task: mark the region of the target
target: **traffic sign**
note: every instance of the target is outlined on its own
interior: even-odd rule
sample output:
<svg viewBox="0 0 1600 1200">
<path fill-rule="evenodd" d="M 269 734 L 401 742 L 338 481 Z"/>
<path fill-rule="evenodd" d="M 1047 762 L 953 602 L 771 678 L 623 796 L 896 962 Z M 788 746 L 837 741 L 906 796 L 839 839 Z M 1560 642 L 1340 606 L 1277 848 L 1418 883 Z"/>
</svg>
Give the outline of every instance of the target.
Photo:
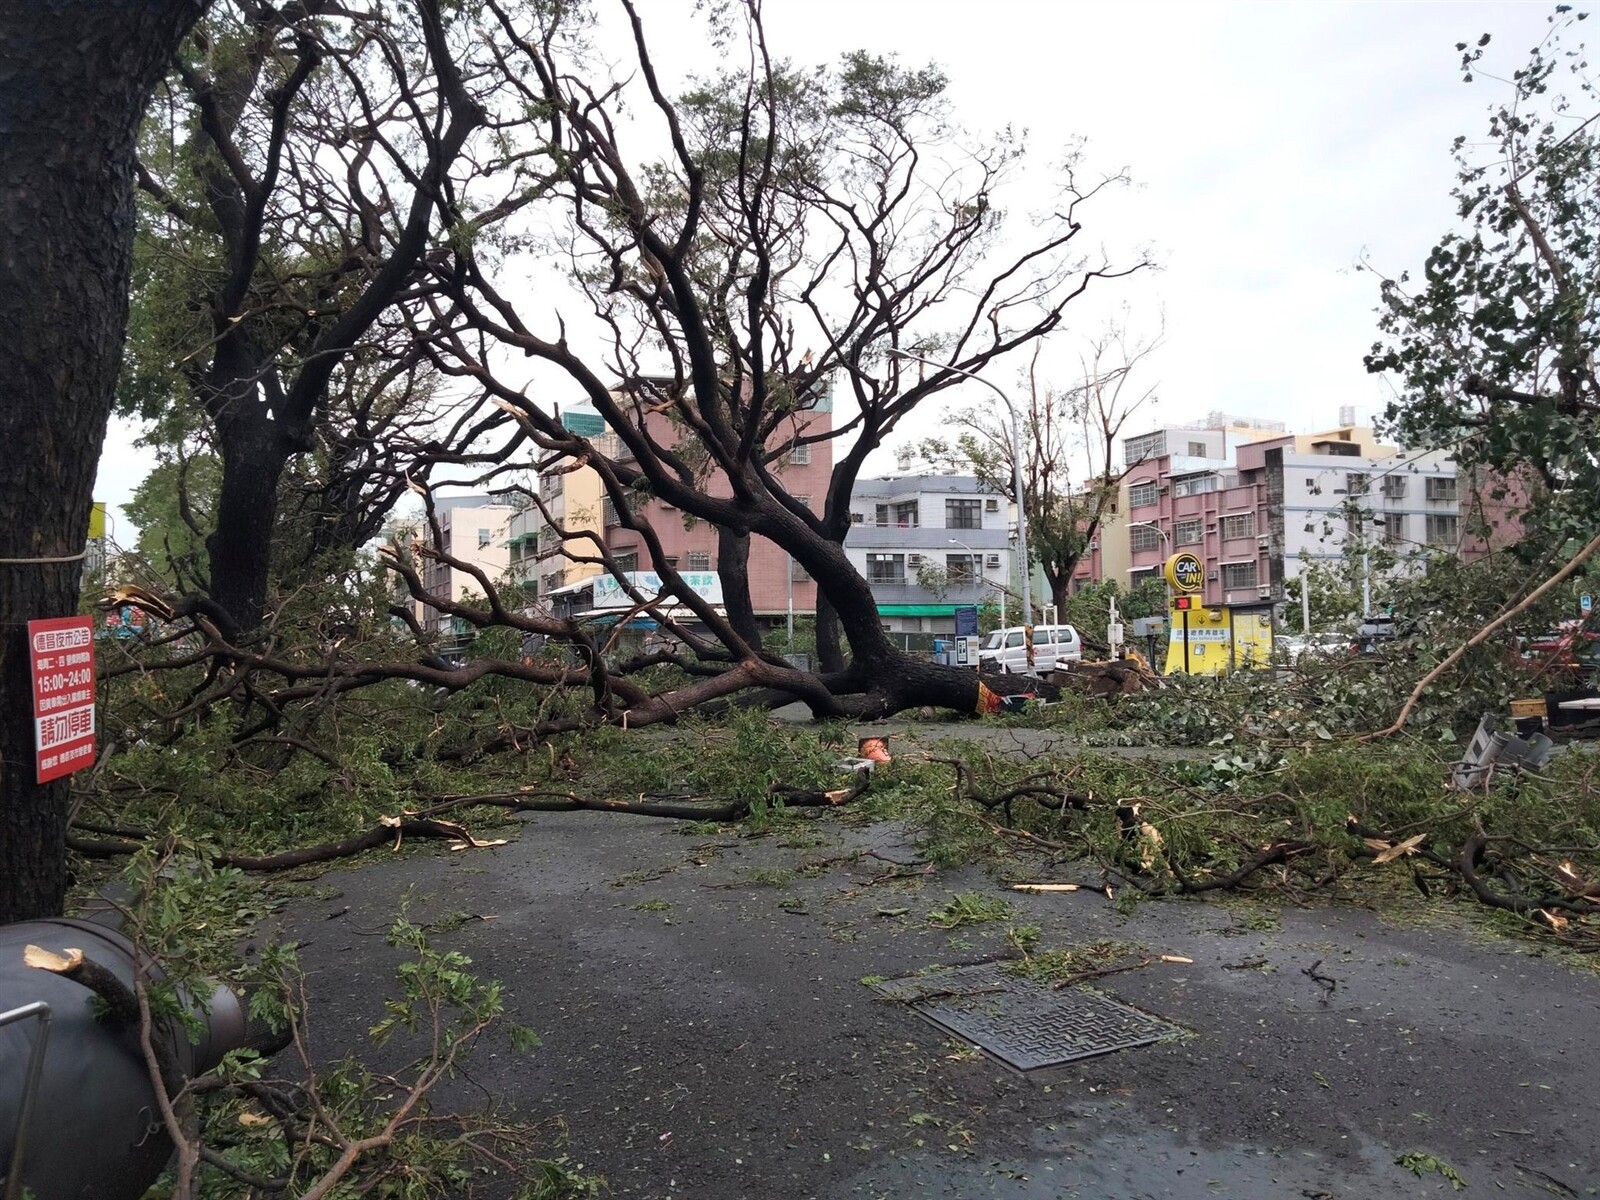
<svg viewBox="0 0 1600 1200">
<path fill-rule="evenodd" d="M 1203 563 L 1195 554 L 1188 552 L 1181 552 L 1168 557 L 1164 569 L 1164 574 L 1167 581 L 1173 588 L 1181 592 L 1197 592 L 1203 587 L 1205 579 L 1205 568 Z"/>
<path fill-rule="evenodd" d="M 95 757 L 95 708 L 96 698 L 93 619 L 88 616 L 31 621 L 27 624 L 36 736 L 36 779 L 41 784 L 91 766 Z"/>
<path fill-rule="evenodd" d="M 1580 612 L 1585 616 L 1591 615 L 1593 609 L 1593 596 L 1589 593 L 1583 593 L 1580 597 Z"/>
</svg>

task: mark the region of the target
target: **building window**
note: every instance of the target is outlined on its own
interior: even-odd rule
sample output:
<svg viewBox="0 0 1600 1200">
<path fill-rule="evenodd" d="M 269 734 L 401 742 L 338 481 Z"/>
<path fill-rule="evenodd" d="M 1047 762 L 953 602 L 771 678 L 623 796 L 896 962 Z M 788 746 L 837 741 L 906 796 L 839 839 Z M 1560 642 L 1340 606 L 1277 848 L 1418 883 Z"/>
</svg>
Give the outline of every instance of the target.
<svg viewBox="0 0 1600 1200">
<path fill-rule="evenodd" d="M 1157 432 L 1124 440 L 1124 466 L 1132 466 L 1147 459 L 1161 456 L 1166 453 L 1166 431 Z"/>
<path fill-rule="evenodd" d="M 488 547 L 492 539 L 492 531 L 488 528 L 478 528 L 478 546 L 481 548 Z"/>
<path fill-rule="evenodd" d="M 1190 441 L 1188 444 L 1188 455 L 1192 457 L 1207 457 L 1207 445 L 1203 442 L 1198 442 Z"/>
<path fill-rule="evenodd" d="M 980 559 L 976 556 L 965 554 L 946 554 L 946 573 L 948 582 L 953 585 L 962 584 L 969 584 L 976 581 Z"/>
<path fill-rule="evenodd" d="M 1131 485 L 1128 492 L 1130 508 L 1146 507 L 1157 503 L 1159 496 L 1158 485 L 1153 482 Z"/>
<path fill-rule="evenodd" d="M 1383 538 L 1385 545 L 1396 546 L 1405 542 L 1405 519 L 1402 515 L 1391 514 L 1383 518 L 1384 531 Z"/>
<path fill-rule="evenodd" d="M 1130 571 L 1129 576 L 1129 582 L 1130 588 L 1136 588 L 1157 578 L 1157 571 L 1153 568 Z"/>
<path fill-rule="evenodd" d="M 706 551 L 688 551 L 686 557 L 687 569 L 693 571 L 711 571 L 711 554 Z"/>
<path fill-rule="evenodd" d="M 1382 481 L 1382 496 L 1387 499 L 1401 499 L 1406 496 L 1407 488 L 1407 480 L 1403 475 L 1385 475 Z"/>
<path fill-rule="evenodd" d="M 905 582 L 905 559 L 904 555 L 873 553 L 868 553 L 867 560 L 869 581 L 874 584 L 897 584 Z"/>
<path fill-rule="evenodd" d="M 1366 514 L 1361 508 L 1352 506 L 1346 510 L 1345 517 L 1346 529 L 1349 536 L 1353 538 L 1359 538 L 1363 536 L 1365 529 Z"/>
<path fill-rule="evenodd" d="M 1223 516 L 1220 521 L 1221 537 L 1226 540 L 1249 538 L 1255 536 L 1256 531 L 1255 518 L 1256 514 L 1252 512 Z"/>
<path fill-rule="evenodd" d="M 1250 589 L 1257 586 L 1257 562 L 1252 561 L 1223 564 L 1221 568 L 1221 579 L 1224 590 Z"/>
<path fill-rule="evenodd" d="M 1429 545 L 1440 546 L 1453 546 L 1458 542 L 1459 520 L 1455 514 L 1430 514 L 1426 517 L 1426 539 Z M 1455 480 L 1448 481 L 1453 485 Z"/>
<path fill-rule="evenodd" d="M 613 500 L 608 496 L 603 499 L 602 508 L 603 526 L 608 527 L 619 525 L 618 513 Z"/>
<path fill-rule="evenodd" d="M 988 513 L 999 513 L 999 499 L 992 497 L 984 500 L 984 511 Z"/>
<path fill-rule="evenodd" d="M 638 572 L 638 556 L 636 551 L 628 551 L 614 555 L 615 564 L 615 572 L 625 575 Z"/>
<path fill-rule="evenodd" d="M 851 525 L 860 525 L 865 523 L 865 514 L 853 511 L 850 516 Z"/>
<path fill-rule="evenodd" d="M 1454 477 L 1439 477 L 1435 476 L 1426 478 L 1425 487 L 1425 497 L 1427 501 L 1441 501 L 1454 503 L 1458 500 L 1457 481 Z"/>
<path fill-rule="evenodd" d="M 1366 473 L 1346 473 L 1346 493 L 1351 496 L 1364 495 L 1368 494 L 1370 490 L 1370 478 Z"/>
<path fill-rule="evenodd" d="M 980 529 L 982 525 L 981 500 L 947 499 L 945 503 L 945 515 L 946 529 Z"/>
<path fill-rule="evenodd" d="M 914 501 L 897 503 L 893 507 L 893 520 L 895 525 L 902 528 L 913 528 L 918 526 L 919 522 L 918 502 Z"/>
<path fill-rule="evenodd" d="M 790 450 L 788 456 L 788 464 L 795 466 L 805 466 L 811 464 L 812 450 L 811 444 L 795 444 Z"/>
<path fill-rule="evenodd" d="M 1135 552 L 1155 549 L 1159 549 L 1162 543 L 1161 532 L 1155 527 L 1148 525 L 1134 525 L 1129 527 L 1129 540 L 1130 550 Z"/>
<path fill-rule="evenodd" d="M 811 577 L 802 564 L 791 556 L 790 561 L 790 581 L 798 583 L 810 581 Z"/>
<path fill-rule="evenodd" d="M 1173 486 L 1173 494 L 1175 498 L 1212 492 L 1220 489 L 1220 479 L 1215 474 L 1207 474 L 1174 481 Z"/>
<path fill-rule="evenodd" d="M 1189 545 L 1198 544 L 1203 541 L 1203 521 L 1199 519 L 1187 519 L 1174 522 L 1174 540 L 1177 545 Z"/>
</svg>

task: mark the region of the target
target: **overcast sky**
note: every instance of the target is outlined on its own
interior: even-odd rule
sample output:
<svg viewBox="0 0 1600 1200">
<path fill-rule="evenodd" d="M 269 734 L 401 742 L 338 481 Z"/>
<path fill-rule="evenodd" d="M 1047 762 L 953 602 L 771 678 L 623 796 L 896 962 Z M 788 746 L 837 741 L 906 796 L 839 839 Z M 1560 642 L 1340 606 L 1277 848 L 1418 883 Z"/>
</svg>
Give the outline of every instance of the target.
<svg viewBox="0 0 1600 1200">
<path fill-rule="evenodd" d="M 1165 346 L 1147 363 L 1147 382 L 1159 385 L 1161 404 L 1140 426 L 1198 418 L 1211 411 L 1280 419 L 1298 431 L 1334 424 L 1340 405 L 1356 405 L 1362 419 L 1381 409 L 1387 390 L 1360 362 L 1374 337 L 1375 278 L 1352 269 L 1363 254 L 1385 272 L 1415 267 L 1452 220 L 1450 143 L 1457 134 L 1482 139 L 1487 108 L 1504 90 L 1488 78 L 1464 85 L 1454 44 L 1490 32 L 1489 72 L 1506 75 L 1546 33 L 1553 6 L 1533 3 L 1075 3 L 1063 1 L 765 0 L 769 40 L 775 52 L 801 62 L 825 61 L 856 47 L 899 54 L 910 65 L 936 61 L 950 76 L 955 109 L 968 128 L 1026 127 L 1030 156 L 1042 169 L 1074 138 L 1083 137 L 1090 169 L 1131 172 L 1135 187 L 1108 196 L 1085 214 L 1085 235 L 1120 260 L 1151 252 L 1161 269 L 1105 288 L 1079 310 L 1052 369 L 1070 375 L 1075 339 L 1092 336 L 1125 305 L 1135 334 L 1150 336 L 1165 324 Z M 147 468 L 126 426 L 113 428 L 96 496 L 119 506 Z M 707 51 L 698 30 L 646 24 L 660 50 L 683 62 Z M 994 381 L 1010 387 L 1017 373 L 1003 368 Z M 645 0 L 646 23 L 663 12 Z"/>
</svg>

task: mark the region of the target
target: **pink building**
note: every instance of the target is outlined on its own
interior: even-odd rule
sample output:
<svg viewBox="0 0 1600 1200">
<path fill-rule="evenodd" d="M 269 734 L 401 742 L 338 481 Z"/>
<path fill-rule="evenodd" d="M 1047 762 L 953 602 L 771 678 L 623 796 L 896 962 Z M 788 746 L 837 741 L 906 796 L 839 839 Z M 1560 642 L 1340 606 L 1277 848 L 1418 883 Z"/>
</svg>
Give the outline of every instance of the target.
<svg viewBox="0 0 1600 1200">
<path fill-rule="evenodd" d="M 1468 560 L 1481 558 L 1515 543 L 1523 536 L 1522 513 L 1528 511 L 1534 490 L 1531 479 L 1519 473 L 1504 474 L 1484 468 L 1463 468 L 1461 495 L 1461 555 Z"/>
<path fill-rule="evenodd" d="M 1207 565 L 1203 599 L 1209 605 L 1241 605 L 1262 603 L 1273 597 L 1269 550 L 1268 493 L 1266 474 L 1259 464 L 1246 469 L 1242 446 L 1238 469 L 1219 462 L 1166 455 L 1140 463 L 1128 476 L 1127 532 L 1130 555 L 1128 582 L 1131 587 L 1158 575 L 1169 553 L 1192 552 Z"/>
<path fill-rule="evenodd" d="M 810 576 L 777 545 L 754 534 L 750 539 L 749 572 L 752 604 L 757 618 L 775 619 L 786 615 L 791 605 L 796 613 L 815 613 L 816 587 Z M 718 571 L 718 541 L 717 528 L 693 519 L 658 499 L 650 499 L 642 510 L 662 545 L 668 564 L 682 571 Z M 797 446 L 773 468 L 789 494 L 817 512 L 824 502 L 832 470 L 832 439 Z M 624 570 L 650 571 L 656 568 L 639 533 L 620 526 L 609 499 L 604 504 L 605 542 Z M 798 412 L 776 431 L 768 446 L 780 446 L 800 436 L 812 437 L 832 430 L 831 391 L 822 393 L 811 408 Z M 676 444 L 675 428 L 662 412 L 647 416 L 647 431 L 664 446 Z M 730 497 L 732 489 L 724 473 L 714 470 L 703 486 L 711 496 Z"/>
</svg>

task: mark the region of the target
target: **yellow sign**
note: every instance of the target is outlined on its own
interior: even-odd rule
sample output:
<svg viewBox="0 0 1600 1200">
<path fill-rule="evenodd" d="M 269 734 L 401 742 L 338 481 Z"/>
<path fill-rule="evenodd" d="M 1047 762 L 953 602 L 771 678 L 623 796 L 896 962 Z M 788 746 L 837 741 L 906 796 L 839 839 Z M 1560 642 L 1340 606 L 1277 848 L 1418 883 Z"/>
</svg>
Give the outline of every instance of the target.
<svg viewBox="0 0 1600 1200">
<path fill-rule="evenodd" d="M 1168 557 L 1164 567 L 1164 575 L 1167 582 L 1176 590 L 1187 593 L 1201 591 L 1205 581 L 1205 568 L 1203 563 L 1195 554 L 1188 552 L 1180 552 Z"/>
<path fill-rule="evenodd" d="M 1221 674 L 1231 670 L 1270 667 L 1272 650 L 1272 620 L 1268 611 L 1202 606 L 1190 609 L 1172 608 L 1169 613 L 1169 642 L 1164 674 Z"/>
<path fill-rule="evenodd" d="M 104 502 L 94 502 L 91 510 L 88 534 L 89 539 L 104 539 L 106 532 L 107 506 Z"/>
</svg>

